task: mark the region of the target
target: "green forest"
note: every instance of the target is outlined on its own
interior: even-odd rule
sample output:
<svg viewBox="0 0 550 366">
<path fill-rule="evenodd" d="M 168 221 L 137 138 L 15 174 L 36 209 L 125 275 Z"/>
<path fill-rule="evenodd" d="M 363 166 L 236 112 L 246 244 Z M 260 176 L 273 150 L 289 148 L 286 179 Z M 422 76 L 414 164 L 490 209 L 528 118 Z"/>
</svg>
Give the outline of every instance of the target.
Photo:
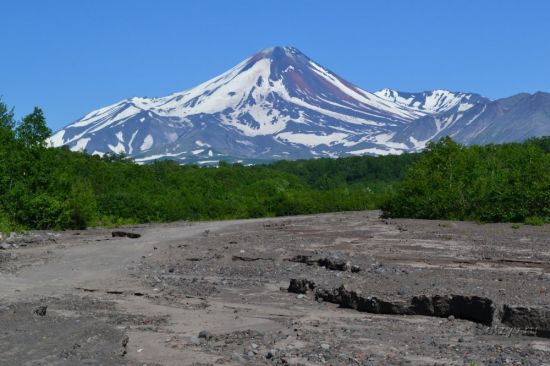
<svg viewBox="0 0 550 366">
<path fill-rule="evenodd" d="M 404 217 L 540 223 L 550 220 L 550 138 L 533 139 L 521 144 L 513 144 L 463 147 L 449 139 L 430 144 L 425 152 L 398 156 L 358 157 L 275 162 L 271 164 L 250 166 L 220 162 L 218 167 L 181 166 L 171 161 L 160 161 L 147 165 L 139 165 L 122 156 L 93 156 L 63 148 L 48 148 L 44 142 L 51 132 L 47 127 L 43 112 L 38 108 L 19 121 L 15 120 L 13 111 L 0 101 L 0 232 L 33 229 L 80 229 L 92 226 L 112 226 L 133 223 L 266 217 L 350 210 L 382 209 L 386 217 Z"/>
<path fill-rule="evenodd" d="M 384 215 L 388 217 L 402 217 L 432 219 L 472 220 L 484 222 L 523 222 L 538 224 L 550 221 L 550 137 L 529 139 L 522 144 L 516 143 L 465 147 L 446 137 L 437 143 L 430 143 L 422 158 L 409 168 L 405 178 L 389 200 L 382 204 Z"/>
</svg>

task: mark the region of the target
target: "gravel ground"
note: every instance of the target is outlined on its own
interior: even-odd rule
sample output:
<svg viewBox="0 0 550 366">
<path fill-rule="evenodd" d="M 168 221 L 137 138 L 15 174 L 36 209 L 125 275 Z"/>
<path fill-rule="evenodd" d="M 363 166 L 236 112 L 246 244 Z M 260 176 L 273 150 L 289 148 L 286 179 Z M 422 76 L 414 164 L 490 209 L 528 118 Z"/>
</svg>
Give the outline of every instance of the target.
<svg viewBox="0 0 550 366">
<path fill-rule="evenodd" d="M 550 365 L 550 225 L 540 227 L 446 221 L 410 220 L 381 220 L 377 211 L 370 211 L 254 220 L 146 225 L 117 229 L 118 233 L 103 229 L 57 233 L 34 232 L 9 238 L 0 254 L 0 365 L 242 365 Z"/>
</svg>

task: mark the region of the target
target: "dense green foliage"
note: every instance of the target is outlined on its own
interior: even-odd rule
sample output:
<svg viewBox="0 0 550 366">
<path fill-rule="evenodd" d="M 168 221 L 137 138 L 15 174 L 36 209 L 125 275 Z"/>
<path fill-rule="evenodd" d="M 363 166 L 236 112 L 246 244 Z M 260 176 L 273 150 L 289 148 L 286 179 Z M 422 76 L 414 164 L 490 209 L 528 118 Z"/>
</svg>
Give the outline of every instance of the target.
<svg viewBox="0 0 550 366">
<path fill-rule="evenodd" d="M 15 130 L 17 139 L 23 144 L 28 147 L 44 147 L 46 139 L 50 136 L 52 131 L 47 126 L 43 112 L 39 107 L 35 107 L 32 113 L 24 117 Z"/>
<path fill-rule="evenodd" d="M 385 215 L 395 217 L 470 219 L 486 221 L 522 221 L 538 225 L 550 218 L 550 138 L 530 140 L 522 144 L 515 144 L 463 147 L 448 139 L 430 145 L 426 153 L 379 157 L 359 157 L 276 162 L 272 164 L 245 167 L 221 162 L 219 167 L 180 166 L 169 160 L 141 166 L 120 156 L 91 156 L 66 149 L 47 148 L 43 141 L 51 132 L 46 125 L 42 111 L 38 108 L 17 123 L 11 110 L 0 101 L 0 232 L 16 229 L 59 229 L 127 223 L 264 217 L 348 210 L 363 210 L 383 207 Z"/>
<path fill-rule="evenodd" d="M 383 206 L 384 214 L 390 217 L 411 217 L 416 218 L 474 220 L 493 222 L 517 222 L 538 223 L 550 220 L 550 137 L 527 140 L 521 144 L 510 144 L 464 147 L 447 138 L 429 145 L 428 150 L 409 170 L 406 177 L 397 193 Z"/>
<path fill-rule="evenodd" d="M 310 160 L 288 161 L 279 161 L 272 164 L 271 167 L 276 170 L 286 172 L 301 177 L 311 186 L 317 189 L 326 189 L 346 187 L 368 187 L 379 190 L 389 190 L 394 184 L 403 180 L 408 167 L 419 159 L 422 154 L 407 154 L 400 156 L 393 155 L 376 157 L 372 156 L 353 157 L 342 159 L 334 159 L 326 158 Z"/>
<path fill-rule="evenodd" d="M 396 184 L 412 159 L 387 158 L 384 162 L 369 157 L 332 160 L 322 159 L 317 161 L 283 162 L 277 164 L 247 167 L 239 165 L 220 164 L 218 168 L 200 168 L 196 166 L 180 166 L 168 160 L 141 166 L 120 157 L 107 156 L 102 158 L 62 149 L 47 148 L 41 143 L 48 133 L 42 112 L 38 109 L 18 123 L 13 120 L 13 114 L 0 102 L 0 231 L 16 228 L 58 229 L 137 222 L 242 218 L 302 214 L 333 211 L 373 209 L 379 207 L 388 195 L 386 185 Z"/>
</svg>

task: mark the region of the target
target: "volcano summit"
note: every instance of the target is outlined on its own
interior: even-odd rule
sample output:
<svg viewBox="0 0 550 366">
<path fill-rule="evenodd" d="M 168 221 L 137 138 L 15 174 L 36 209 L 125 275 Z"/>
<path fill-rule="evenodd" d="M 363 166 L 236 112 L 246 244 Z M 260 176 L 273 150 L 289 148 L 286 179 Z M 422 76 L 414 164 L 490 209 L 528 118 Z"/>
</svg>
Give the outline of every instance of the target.
<svg viewBox="0 0 550 366">
<path fill-rule="evenodd" d="M 275 160 L 372 154 L 395 154 L 422 149 L 429 140 L 447 135 L 457 137 L 460 142 L 498 143 L 518 140 L 550 133 L 550 93 L 524 94 L 493 102 L 477 94 L 437 90 L 419 93 L 403 93 L 388 89 L 372 93 L 359 88 L 312 60 L 294 47 L 274 47 L 260 51 L 226 72 L 189 90 L 158 98 L 131 98 L 92 112 L 57 132 L 49 139 L 52 146 L 68 145 L 72 150 L 84 150 L 90 154 L 125 153 L 140 163 L 167 158 L 183 163 L 215 164 L 220 160 L 232 162 L 254 162 Z M 509 113 L 517 115 L 521 110 L 526 118 L 512 120 Z"/>
</svg>

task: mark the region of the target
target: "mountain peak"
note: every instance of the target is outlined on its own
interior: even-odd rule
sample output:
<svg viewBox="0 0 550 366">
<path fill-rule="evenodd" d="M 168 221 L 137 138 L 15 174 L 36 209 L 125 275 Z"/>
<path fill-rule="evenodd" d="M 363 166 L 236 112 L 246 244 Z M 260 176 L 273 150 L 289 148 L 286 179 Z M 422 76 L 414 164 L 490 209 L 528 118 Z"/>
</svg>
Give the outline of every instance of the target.
<svg viewBox="0 0 550 366">
<path fill-rule="evenodd" d="M 275 75 L 279 76 L 279 73 L 291 66 L 294 68 L 302 68 L 307 67 L 311 59 L 296 48 L 287 46 L 277 46 L 273 47 L 267 48 L 261 50 L 248 59 L 246 69 L 258 62 L 264 60 L 268 60 L 271 66 L 271 70 Z"/>
<path fill-rule="evenodd" d="M 265 48 L 256 53 L 253 57 L 260 56 L 258 57 L 264 58 L 277 59 L 281 57 L 290 57 L 305 56 L 301 51 L 294 47 L 288 46 L 275 46 L 273 47 Z"/>
</svg>

